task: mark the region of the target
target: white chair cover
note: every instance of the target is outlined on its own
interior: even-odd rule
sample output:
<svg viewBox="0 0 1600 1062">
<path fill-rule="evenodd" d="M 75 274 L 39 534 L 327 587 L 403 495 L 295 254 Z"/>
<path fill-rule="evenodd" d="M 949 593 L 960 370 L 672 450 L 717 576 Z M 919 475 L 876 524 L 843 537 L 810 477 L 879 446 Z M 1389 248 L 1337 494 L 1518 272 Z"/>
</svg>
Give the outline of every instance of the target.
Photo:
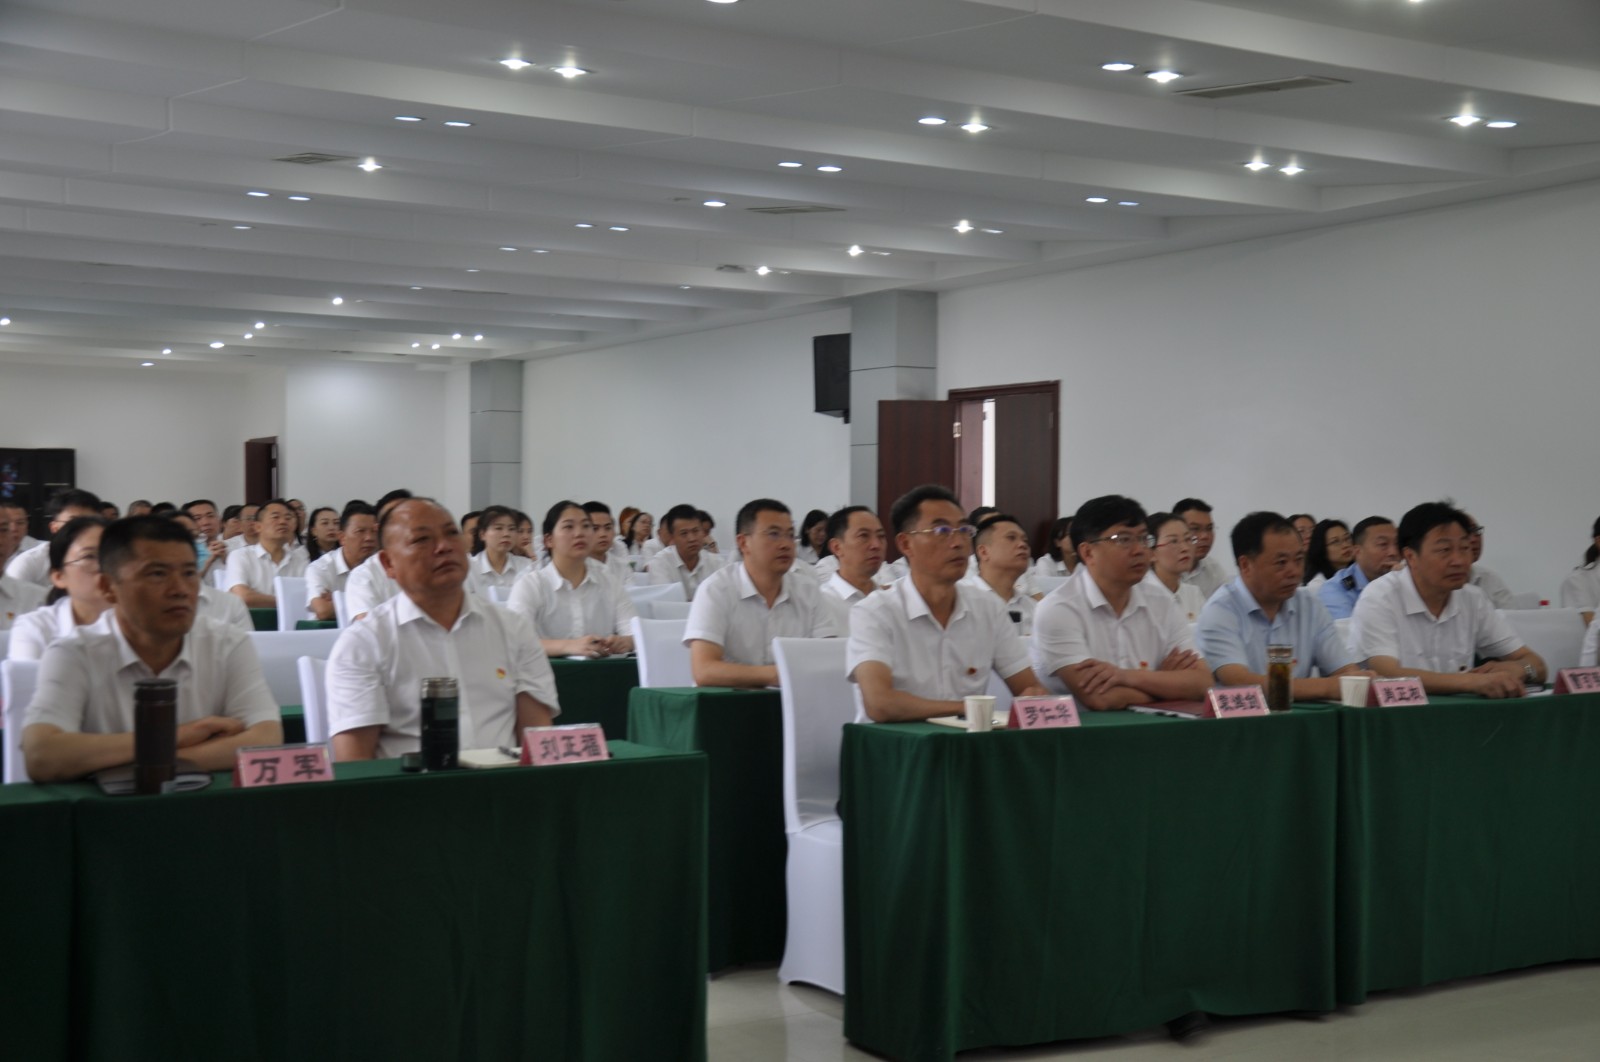
<svg viewBox="0 0 1600 1062">
<path fill-rule="evenodd" d="M 332 594 L 336 617 L 337 628 L 343 628 L 349 625 L 350 619 L 345 590 L 336 590 Z"/>
<path fill-rule="evenodd" d="M 313 744 L 325 744 L 331 739 L 325 693 L 325 677 L 326 659 L 302 655 L 296 661 L 307 742 Z"/>
<path fill-rule="evenodd" d="M 635 617 L 633 621 L 633 634 L 641 687 L 688 687 L 694 685 L 687 647 L 682 642 L 687 620 L 658 620 Z"/>
<path fill-rule="evenodd" d="M 645 615 L 648 609 L 648 618 L 659 620 L 687 620 L 691 606 L 691 602 L 674 600 L 651 600 L 641 603 L 637 608 L 640 615 Z"/>
<path fill-rule="evenodd" d="M 1547 666 L 1551 682 L 1559 669 L 1579 666 L 1586 629 L 1579 609 L 1547 608 L 1536 608 L 1525 610 L 1503 610 L 1502 614 L 1525 644 L 1542 658 Z"/>
<path fill-rule="evenodd" d="M 3 781 L 7 784 L 19 784 L 32 782 L 26 771 L 21 749 L 22 723 L 36 689 L 39 661 L 5 660 L 0 662 L 0 701 L 4 704 L 3 717 L 4 732 Z"/>
<path fill-rule="evenodd" d="M 255 632 L 251 637 L 259 657 L 264 677 L 277 704 L 282 705 L 300 703 L 301 692 L 297 660 L 302 656 L 328 657 L 339 635 L 338 630 L 314 630 L 283 632 Z"/>
<path fill-rule="evenodd" d="M 681 582 L 648 586 L 628 586 L 624 588 L 637 609 L 642 602 L 662 600 L 673 601 L 687 601 Z"/>
<path fill-rule="evenodd" d="M 295 631 L 297 622 L 316 618 L 308 610 L 307 582 L 305 578 L 277 576 L 274 580 L 274 592 L 277 603 L 278 630 L 282 632 Z"/>
</svg>

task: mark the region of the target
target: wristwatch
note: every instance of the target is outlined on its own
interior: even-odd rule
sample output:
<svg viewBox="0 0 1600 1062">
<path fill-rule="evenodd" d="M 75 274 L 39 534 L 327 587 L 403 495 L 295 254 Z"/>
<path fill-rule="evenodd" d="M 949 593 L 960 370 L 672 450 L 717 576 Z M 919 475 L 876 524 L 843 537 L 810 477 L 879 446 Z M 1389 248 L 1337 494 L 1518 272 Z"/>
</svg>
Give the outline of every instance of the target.
<svg viewBox="0 0 1600 1062">
<path fill-rule="evenodd" d="M 1531 686 L 1540 685 L 1535 669 L 1529 664 L 1524 663 L 1523 667 L 1526 678 L 1526 684 Z"/>
</svg>

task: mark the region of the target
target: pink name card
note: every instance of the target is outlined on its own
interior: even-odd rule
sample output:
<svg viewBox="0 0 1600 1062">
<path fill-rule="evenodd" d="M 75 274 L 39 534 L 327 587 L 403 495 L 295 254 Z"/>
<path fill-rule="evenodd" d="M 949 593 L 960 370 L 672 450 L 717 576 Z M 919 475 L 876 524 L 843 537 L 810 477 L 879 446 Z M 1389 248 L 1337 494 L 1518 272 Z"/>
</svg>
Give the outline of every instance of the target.
<svg viewBox="0 0 1600 1062">
<path fill-rule="evenodd" d="M 1370 682 L 1368 706 L 1375 707 L 1425 705 L 1429 703 L 1419 677 L 1388 679 L 1374 679 Z"/>
<path fill-rule="evenodd" d="M 610 756 L 602 728 L 597 722 L 559 726 L 524 728 L 521 764 L 537 766 L 608 760 Z"/>
<path fill-rule="evenodd" d="M 254 747 L 237 749 L 232 784 L 238 788 L 249 788 L 334 780 L 334 775 L 327 746 L 318 744 L 297 744 L 275 747 Z"/>
<path fill-rule="evenodd" d="M 1042 698 L 1018 698 L 1013 701 L 1008 722 L 1008 729 L 1039 729 L 1080 726 L 1080 720 L 1074 699 L 1070 696 Z"/>
<path fill-rule="evenodd" d="M 1215 687 L 1207 692 L 1207 700 L 1216 719 L 1256 716 L 1264 716 L 1270 714 L 1264 694 L 1260 686 Z"/>
<path fill-rule="evenodd" d="M 1600 667 L 1585 667 L 1565 668 L 1558 670 L 1554 690 L 1554 694 L 1589 693 L 1600 692 Z"/>
</svg>

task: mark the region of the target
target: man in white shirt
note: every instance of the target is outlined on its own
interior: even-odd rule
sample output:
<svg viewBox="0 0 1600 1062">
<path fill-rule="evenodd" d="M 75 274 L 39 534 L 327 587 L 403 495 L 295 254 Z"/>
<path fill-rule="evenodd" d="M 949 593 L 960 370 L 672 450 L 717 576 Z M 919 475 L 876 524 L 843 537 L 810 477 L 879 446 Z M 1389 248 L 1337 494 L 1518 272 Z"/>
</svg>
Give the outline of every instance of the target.
<svg viewBox="0 0 1600 1062">
<path fill-rule="evenodd" d="M 1351 648 L 1380 677 L 1417 676 L 1428 694 L 1477 694 L 1491 698 L 1522 697 L 1526 686 L 1542 684 L 1546 678 L 1545 662 L 1523 643 L 1481 590 L 1468 584 L 1472 551 L 1470 539 L 1474 525 L 1467 515 L 1443 502 L 1420 504 L 1405 515 L 1399 526 L 1399 543 L 1406 566 L 1370 582 L 1355 606 L 1350 633 Z M 1486 658 L 1488 662 L 1474 668 L 1474 658 Z"/>
<path fill-rule="evenodd" d="M 214 567 L 225 566 L 227 549 L 221 533 L 221 519 L 215 503 L 206 499 L 199 499 L 183 505 L 180 510 L 192 518 L 197 530 L 197 552 L 200 557 L 202 583 L 206 581 Z"/>
<path fill-rule="evenodd" d="M 43 605 L 47 592 L 44 588 L 14 579 L 9 576 L 0 575 L 0 630 L 9 630 L 17 618 L 35 610 Z"/>
<path fill-rule="evenodd" d="M 1191 532 L 1198 540 L 1195 547 L 1195 566 L 1181 578 L 1198 587 L 1206 600 L 1231 577 L 1232 573 L 1220 559 L 1211 553 L 1217 536 L 1211 506 L 1197 498 L 1186 498 L 1177 503 L 1171 511 L 1187 523 Z"/>
<path fill-rule="evenodd" d="M 237 552 L 248 546 L 256 545 L 259 540 L 259 525 L 258 521 L 260 506 L 256 504 L 245 504 L 239 508 L 237 517 L 240 529 L 237 535 L 224 538 L 224 547 L 231 552 Z"/>
<path fill-rule="evenodd" d="M 239 597 L 218 589 L 206 581 L 203 564 L 201 570 L 200 591 L 196 613 L 198 619 L 205 619 L 237 627 L 247 634 L 255 631 L 254 621 L 248 609 Z M 197 555 L 200 532 L 195 520 L 186 511 L 180 510 L 164 517 L 182 526 L 197 543 Z"/>
<path fill-rule="evenodd" d="M 722 559 L 703 550 L 706 539 L 705 527 L 700 518 L 700 512 L 691 505 L 679 504 L 668 510 L 662 519 L 662 526 L 670 538 L 670 543 L 651 558 L 647 569 L 651 586 L 678 582 L 683 586 L 686 599 L 692 601 L 698 589 L 712 573 L 723 565 Z"/>
<path fill-rule="evenodd" d="M 40 543 L 27 535 L 28 519 L 26 508 L 19 502 L 9 498 L 0 498 L 0 572 L 4 571 L 5 567 L 15 555 Z"/>
<path fill-rule="evenodd" d="M 1024 590 L 1021 582 L 1031 567 L 1031 549 L 1026 532 L 1015 517 L 995 511 L 989 514 L 980 523 L 974 540 L 978 568 L 967 576 L 968 585 L 996 594 L 1022 637 L 1031 636 L 1037 601 Z"/>
<path fill-rule="evenodd" d="M 45 509 L 50 534 L 53 535 L 72 519 L 79 517 L 99 517 L 101 501 L 94 493 L 82 490 L 70 489 L 56 492 L 47 503 Z M 51 585 L 49 574 L 49 542 L 47 540 L 16 554 L 5 566 L 5 574 L 19 581 L 48 589 Z"/>
<path fill-rule="evenodd" d="M 851 610 L 846 676 L 858 684 L 867 716 L 878 722 L 911 721 L 964 713 L 963 697 L 984 694 L 993 670 L 1016 696 L 1046 695 L 1029 664 L 1027 650 L 995 595 L 962 586 L 974 532 L 951 491 L 941 486 L 927 485 L 913 489 L 896 501 L 890 512 L 898 547 L 908 560 L 908 574 L 891 588 L 871 595 Z"/>
<path fill-rule="evenodd" d="M 283 499 L 275 499 L 261 505 L 258 515 L 259 537 L 257 544 L 229 554 L 226 579 L 228 590 L 238 596 L 251 608 L 276 608 L 274 578 L 302 576 L 309 562 L 304 548 L 295 543 L 295 513 Z"/>
<path fill-rule="evenodd" d="M 632 572 L 625 549 L 614 547 L 617 529 L 615 519 L 608 506 L 598 500 L 583 503 L 583 509 L 589 516 L 592 527 L 590 560 L 602 565 L 607 573 L 618 586 L 628 585 Z"/>
<path fill-rule="evenodd" d="M 777 637 L 817 638 L 838 636 L 831 613 L 823 604 L 813 575 L 795 571 L 796 535 L 791 513 L 782 503 L 772 499 L 758 499 L 743 505 L 735 521 L 739 558 L 708 577 L 692 603 L 683 641 L 690 651 L 692 672 L 696 685 L 743 688 L 761 688 L 780 684 L 770 642 Z"/>
<path fill-rule="evenodd" d="M 377 553 L 377 515 L 375 510 L 364 502 L 354 501 L 347 505 L 340 517 L 339 548 L 329 551 L 310 564 L 306 570 L 308 609 L 317 619 L 325 621 L 337 618 L 332 593 L 345 590 L 351 572 Z"/>
<path fill-rule="evenodd" d="M 1469 540 L 1472 552 L 1472 566 L 1469 576 L 1469 583 L 1483 591 L 1497 610 L 1515 608 L 1515 596 L 1501 576 L 1480 562 L 1484 546 L 1483 527 L 1469 514 L 1465 514 L 1469 522 Z"/>
<path fill-rule="evenodd" d="M 1072 518 L 1072 541 L 1080 562 L 1077 572 L 1044 599 L 1035 616 L 1033 658 L 1036 669 L 1052 685 L 1072 694 L 1080 705 L 1091 710 L 1113 710 L 1156 701 L 1201 699 L 1213 683 L 1210 668 L 1196 650 L 1192 631 L 1165 589 L 1144 584 L 1154 538 L 1149 532 L 1145 512 L 1133 499 L 1113 494 L 1086 501 Z"/>
<path fill-rule="evenodd" d="M 179 757 L 211 772 L 231 766 L 236 748 L 282 743 L 279 710 L 266 685 L 252 642 L 243 631 L 206 620 L 195 621 L 199 584 L 196 552 L 188 530 L 169 520 L 149 516 L 122 520 L 107 528 L 99 545 L 100 585 L 114 608 L 96 624 L 47 647 L 41 662 L 38 687 L 25 719 L 22 741 L 29 776 L 38 783 L 63 781 L 134 760 L 134 682 L 148 677 L 178 680 L 177 742 Z"/>
<path fill-rule="evenodd" d="M 430 499 L 412 498 L 395 503 L 380 523 L 380 561 L 401 592 L 343 631 L 329 658 L 326 679 L 334 754 L 338 761 L 396 757 L 419 749 L 421 730 L 421 681 L 429 677 L 453 677 L 458 682 L 460 749 L 517 746 L 524 727 L 549 725 L 559 710 L 552 670 L 525 618 L 465 592 L 468 556 L 465 540 L 449 513 Z"/>
<path fill-rule="evenodd" d="M 388 575 L 376 552 L 352 570 L 346 583 L 346 606 L 352 622 L 360 619 L 373 608 L 398 594 L 398 586 Z M 398 502 L 411 498 L 412 494 L 408 489 L 400 488 L 391 491 L 380 498 L 375 506 L 380 529 L 384 517 Z"/>
<path fill-rule="evenodd" d="M 886 534 L 879 518 L 869 507 L 847 506 L 830 515 L 827 522 L 825 548 L 829 552 L 817 565 L 818 570 L 831 562 L 831 566 L 821 578 L 821 597 L 832 613 L 835 627 L 840 636 L 848 636 L 850 609 L 883 586 L 876 581 L 882 566 L 887 544 Z"/>
</svg>

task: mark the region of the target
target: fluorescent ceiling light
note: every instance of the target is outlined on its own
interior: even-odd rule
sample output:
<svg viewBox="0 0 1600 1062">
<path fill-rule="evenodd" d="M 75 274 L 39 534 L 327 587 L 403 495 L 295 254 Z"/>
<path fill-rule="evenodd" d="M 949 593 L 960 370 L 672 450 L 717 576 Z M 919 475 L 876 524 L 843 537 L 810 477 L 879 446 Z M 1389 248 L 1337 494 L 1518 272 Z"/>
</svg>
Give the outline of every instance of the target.
<svg viewBox="0 0 1600 1062">
<path fill-rule="evenodd" d="M 591 223 L 581 222 L 579 223 L 575 223 L 574 227 L 582 229 L 591 229 L 595 226 Z"/>
<path fill-rule="evenodd" d="M 253 197 L 269 197 L 270 193 L 263 191 L 254 190 L 245 192 L 247 195 Z"/>
<path fill-rule="evenodd" d="M 460 340 L 462 337 L 462 333 L 458 332 L 453 333 L 451 338 L 454 340 Z"/>
<path fill-rule="evenodd" d="M 1298 174 L 1304 172 L 1304 168 L 1294 163 L 1291 163 L 1280 168 L 1279 172 L 1289 176 L 1293 176 Z"/>
<path fill-rule="evenodd" d="M 482 341 L 484 337 L 482 334 L 476 334 L 471 338 L 475 341 Z"/>
<path fill-rule="evenodd" d="M 454 128 L 468 128 L 473 127 L 475 123 L 463 120 L 445 120 L 442 125 Z"/>
<path fill-rule="evenodd" d="M 1104 204 L 1109 201 L 1107 197 L 1095 196 L 1093 197 L 1086 197 L 1085 202 L 1092 204 Z"/>
<path fill-rule="evenodd" d="M 410 115 L 401 115 L 397 116 L 394 116 L 394 120 L 405 122 L 421 122 L 425 120 L 423 117 Z"/>
<path fill-rule="evenodd" d="M 1141 204 L 1137 201 L 1119 201 L 1118 205 L 1125 207 L 1136 207 Z"/>
<path fill-rule="evenodd" d="M 330 299 L 332 305 L 338 306 L 343 304 L 344 300 L 342 296 L 336 295 Z"/>
<path fill-rule="evenodd" d="M 679 290 L 692 290 L 692 285 L 679 285 Z"/>
<path fill-rule="evenodd" d="M 410 345 L 412 349 L 420 349 L 420 342 L 412 342 Z"/>
<path fill-rule="evenodd" d="M 511 246 L 500 246 L 498 249 L 504 252 L 514 252 L 518 250 L 518 248 Z"/>
<path fill-rule="evenodd" d="M 965 131 L 971 133 L 980 133 L 989 129 L 990 127 L 983 123 L 976 121 L 972 121 L 962 125 L 961 128 Z"/>
<path fill-rule="evenodd" d="M 0 327 L 7 326 L 11 325 L 11 320 L 8 315 L 0 318 Z"/>
<path fill-rule="evenodd" d="M 1516 127 L 1518 123 L 1514 121 L 1506 120 L 1494 120 L 1486 123 L 1486 128 L 1493 129 L 1507 129 Z"/>
<path fill-rule="evenodd" d="M 263 330 L 266 326 L 265 322 L 261 321 L 254 322 L 254 328 L 258 330 Z"/>
<path fill-rule="evenodd" d="M 243 339 L 249 340 L 254 338 L 254 334 L 248 332 L 241 335 Z"/>
<path fill-rule="evenodd" d="M 141 367 L 151 367 L 155 364 L 149 361 L 141 362 Z"/>
<path fill-rule="evenodd" d="M 832 173 L 842 172 L 842 167 L 831 164 L 824 164 L 816 167 L 819 172 Z"/>
<path fill-rule="evenodd" d="M 1102 64 L 1101 69 L 1106 71 L 1115 72 L 1126 72 L 1135 69 L 1135 64 L 1126 62 L 1114 61 Z"/>
<path fill-rule="evenodd" d="M 739 0 L 708 0 L 708 2 L 720 4 L 730 4 L 739 2 Z"/>
<path fill-rule="evenodd" d="M 291 195 L 287 197 L 290 201 L 304 202 L 311 200 L 311 197 L 304 195 Z"/>
<path fill-rule="evenodd" d="M 164 355 L 172 355 L 172 348 L 168 348 L 163 348 L 161 352 Z"/>
<path fill-rule="evenodd" d="M 771 273 L 771 268 L 765 265 L 759 265 L 755 271 L 758 276 L 765 276 Z"/>
<path fill-rule="evenodd" d="M 721 208 L 727 205 L 725 201 L 711 199 L 703 202 L 703 206 L 710 208 Z"/>
<path fill-rule="evenodd" d="M 220 349 L 224 348 L 226 344 L 220 341 L 213 341 L 207 345 L 212 349 Z"/>
<path fill-rule="evenodd" d="M 1002 234 L 1004 230 L 997 228 L 982 228 L 980 231 L 986 234 Z"/>
<path fill-rule="evenodd" d="M 782 168 L 799 168 L 803 166 L 804 163 L 792 161 L 782 161 L 777 164 Z"/>
<path fill-rule="evenodd" d="M 609 231 L 618 232 L 626 232 L 630 231 L 628 226 L 613 225 L 608 227 Z"/>
<path fill-rule="evenodd" d="M 1150 79 L 1162 84 L 1181 78 L 1183 75 L 1177 72 L 1170 70 L 1163 69 L 1146 72 L 1145 76 Z"/>
<path fill-rule="evenodd" d="M 945 118 L 934 116 L 926 116 L 918 119 L 918 123 L 929 126 L 942 126 L 948 122 Z"/>
<path fill-rule="evenodd" d="M 518 71 L 534 65 L 524 60 L 516 57 L 510 57 L 498 61 L 502 65 L 513 71 Z"/>
<path fill-rule="evenodd" d="M 864 253 L 863 248 L 858 244 L 856 245 L 851 245 L 847 250 L 847 254 L 854 258 Z"/>
<path fill-rule="evenodd" d="M 245 224 L 233 225 L 233 229 L 241 231 L 251 230 L 253 226 Z"/>
<path fill-rule="evenodd" d="M 417 291 L 425 290 L 420 286 L 410 286 L 410 290 Z"/>
<path fill-rule="evenodd" d="M 956 232 L 965 234 L 973 230 L 974 227 L 968 219 L 961 219 L 953 228 Z"/>
<path fill-rule="evenodd" d="M 538 254 L 545 254 L 549 253 L 547 249 L 539 248 L 533 248 L 531 253 Z"/>
<path fill-rule="evenodd" d="M 1255 173 L 1270 167 L 1270 163 L 1264 161 L 1260 159 L 1256 159 L 1241 165 Z"/>
<path fill-rule="evenodd" d="M 1470 113 L 1463 113 L 1459 115 L 1445 119 L 1464 128 L 1469 127 L 1483 120 L 1481 117 Z"/>
<path fill-rule="evenodd" d="M 552 68 L 554 72 L 566 79 L 573 79 L 587 74 L 591 71 L 580 67 L 568 65 Z"/>
<path fill-rule="evenodd" d="M 441 348 L 441 344 L 436 342 L 429 345 L 431 350 L 437 350 Z"/>
<path fill-rule="evenodd" d="M 369 157 L 357 165 L 358 167 L 366 172 L 371 173 L 383 168 L 374 158 Z"/>
<path fill-rule="evenodd" d="M 481 271 L 479 268 L 467 268 L 465 271 L 469 273 L 477 273 Z"/>
</svg>

